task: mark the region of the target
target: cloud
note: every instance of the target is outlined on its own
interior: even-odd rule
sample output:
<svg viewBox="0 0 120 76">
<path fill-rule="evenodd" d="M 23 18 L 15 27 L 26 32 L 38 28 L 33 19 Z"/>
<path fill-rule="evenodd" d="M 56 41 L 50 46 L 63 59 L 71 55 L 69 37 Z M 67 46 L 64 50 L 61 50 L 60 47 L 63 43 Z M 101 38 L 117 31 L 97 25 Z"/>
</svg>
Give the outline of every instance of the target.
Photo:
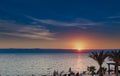
<svg viewBox="0 0 120 76">
<path fill-rule="evenodd" d="M 120 18 L 120 16 L 111 16 L 109 17 L 106 18 L 113 19 Z"/>
<path fill-rule="evenodd" d="M 56 26 L 67 27 L 74 27 L 85 28 L 93 26 L 100 25 L 100 23 L 95 22 L 85 19 L 78 19 L 74 21 L 70 22 L 65 22 L 59 21 L 48 19 L 38 19 L 33 17 L 27 16 L 29 18 L 33 20 L 34 22 L 35 20 L 34 24 L 36 22 L 40 23 L 45 24 Z"/>
<path fill-rule="evenodd" d="M 0 20 L 0 28 L 3 28 L 1 29 L 0 30 L 0 35 L 11 36 L 20 37 L 32 39 L 36 39 L 51 40 L 55 40 L 54 35 L 54 33 L 51 33 L 50 30 L 49 30 L 42 26 L 38 25 L 30 25 L 18 24 L 14 22 L 10 21 Z"/>
</svg>

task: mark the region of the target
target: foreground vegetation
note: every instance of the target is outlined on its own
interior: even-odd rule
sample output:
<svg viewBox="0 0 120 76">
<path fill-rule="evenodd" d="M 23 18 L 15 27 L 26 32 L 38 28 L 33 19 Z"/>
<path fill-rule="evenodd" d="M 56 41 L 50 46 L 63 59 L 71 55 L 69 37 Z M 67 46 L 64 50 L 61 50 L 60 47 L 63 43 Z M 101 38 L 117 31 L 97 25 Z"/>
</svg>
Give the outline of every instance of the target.
<svg viewBox="0 0 120 76">
<path fill-rule="evenodd" d="M 95 74 L 95 70 L 96 70 L 95 66 L 93 66 L 87 67 L 87 70 L 91 76 L 97 75 L 102 76 L 107 72 L 107 68 L 106 68 L 102 66 L 106 58 L 110 59 L 111 60 L 115 63 L 115 76 L 118 76 L 118 66 L 120 66 L 120 50 L 115 50 L 110 52 L 102 51 L 96 51 L 90 52 L 89 57 L 93 59 L 98 63 L 99 67 L 99 68 Z M 69 74 L 63 74 L 63 73 L 62 71 L 59 75 L 57 71 L 54 71 L 53 74 L 53 76 L 85 76 L 83 75 L 87 73 L 86 72 L 80 73 L 74 73 L 73 71 L 69 71 Z"/>
<path fill-rule="evenodd" d="M 103 51 L 99 51 L 91 52 L 89 56 L 90 57 L 95 60 L 98 64 L 99 66 L 99 71 L 98 69 L 99 76 L 103 76 L 104 72 L 104 70 L 102 66 L 102 65 L 104 61 L 107 57 L 113 61 L 114 61 L 115 65 L 115 75 L 118 76 L 118 67 L 120 64 L 120 50 L 113 50 L 115 51 L 107 52 Z"/>
</svg>

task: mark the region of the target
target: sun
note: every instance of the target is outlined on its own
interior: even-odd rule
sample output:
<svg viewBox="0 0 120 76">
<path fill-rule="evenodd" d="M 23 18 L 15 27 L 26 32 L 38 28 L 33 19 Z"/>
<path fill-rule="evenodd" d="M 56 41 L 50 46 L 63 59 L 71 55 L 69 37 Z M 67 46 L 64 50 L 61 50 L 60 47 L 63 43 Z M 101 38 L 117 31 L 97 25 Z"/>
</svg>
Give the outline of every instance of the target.
<svg viewBox="0 0 120 76">
<path fill-rule="evenodd" d="M 78 51 L 81 51 L 81 48 L 77 48 Z"/>
<path fill-rule="evenodd" d="M 73 42 L 75 43 L 73 44 L 74 48 L 76 51 L 77 52 L 83 52 L 83 51 L 85 47 L 84 48 L 84 43 L 79 41 L 75 41 L 77 42 Z"/>
<path fill-rule="evenodd" d="M 76 48 L 76 52 L 82 52 L 82 49 L 80 48 Z"/>
</svg>

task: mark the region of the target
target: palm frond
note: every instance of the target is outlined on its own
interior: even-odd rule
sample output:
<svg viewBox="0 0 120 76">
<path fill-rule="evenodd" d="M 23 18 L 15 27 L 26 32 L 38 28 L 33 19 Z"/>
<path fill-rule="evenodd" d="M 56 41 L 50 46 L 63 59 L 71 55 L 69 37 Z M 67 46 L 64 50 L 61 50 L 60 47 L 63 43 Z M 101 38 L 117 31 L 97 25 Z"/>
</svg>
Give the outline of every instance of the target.
<svg viewBox="0 0 120 76">
<path fill-rule="evenodd" d="M 98 62 L 98 64 L 102 65 L 102 64 L 107 56 L 108 56 L 106 52 L 102 51 L 94 51 L 96 52 L 91 52 L 89 56 L 90 57 L 94 59 L 94 60 Z"/>
</svg>

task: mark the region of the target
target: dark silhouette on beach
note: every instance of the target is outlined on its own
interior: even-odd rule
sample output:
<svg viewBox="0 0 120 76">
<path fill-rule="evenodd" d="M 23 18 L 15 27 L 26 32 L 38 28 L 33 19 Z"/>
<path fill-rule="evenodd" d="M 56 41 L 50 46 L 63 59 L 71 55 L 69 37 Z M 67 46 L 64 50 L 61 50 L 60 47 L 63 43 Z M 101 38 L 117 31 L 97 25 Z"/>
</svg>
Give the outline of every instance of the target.
<svg viewBox="0 0 120 76">
<path fill-rule="evenodd" d="M 95 60 L 98 64 L 99 66 L 99 71 L 98 69 L 99 76 L 103 76 L 102 69 L 102 65 L 105 59 L 107 58 L 108 54 L 107 53 L 103 51 L 98 51 L 100 52 L 91 52 L 89 56 L 90 57 Z"/>
</svg>

